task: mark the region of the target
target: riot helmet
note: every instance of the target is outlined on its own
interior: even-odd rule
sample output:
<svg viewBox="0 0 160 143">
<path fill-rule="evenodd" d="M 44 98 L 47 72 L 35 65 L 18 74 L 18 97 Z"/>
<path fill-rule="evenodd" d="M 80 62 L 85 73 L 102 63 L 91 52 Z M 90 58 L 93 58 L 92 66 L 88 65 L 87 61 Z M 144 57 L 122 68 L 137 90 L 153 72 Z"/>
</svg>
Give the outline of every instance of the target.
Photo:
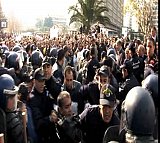
<svg viewBox="0 0 160 143">
<path fill-rule="evenodd" d="M 21 47 L 19 45 L 15 45 L 12 50 L 13 51 L 17 52 L 21 50 Z"/>
<path fill-rule="evenodd" d="M 4 74 L 0 76 L 0 106 L 3 110 L 8 111 L 15 111 L 17 107 L 17 97 L 18 89 L 15 85 L 15 83 L 13 79 L 10 75 L 6 74 Z"/>
<path fill-rule="evenodd" d="M 51 48 L 49 56 L 52 57 L 53 57 L 57 58 L 57 53 L 58 55 L 57 50 L 57 48 L 53 48 L 55 47 Z"/>
<path fill-rule="evenodd" d="M 151 94 L 152 97 L 156 107 L 158 107 L 158 75 L 154 74 L 150 74 L 150 75 L 146 77 L 142 83 L 142 87 L 146 88 Z"/>
<path fill-rule="evenodd" d="M 21 59 L 23 63 L 24 66 L 27 62 L 28 58 L 27 52 L 23 50 L 19 50 L 18 52 L 20 55 Z"/>
<path fill-rule="evenodd" d="M 43 57 L 43 55 L 40 50 L 36 49 L 38 50 L 34 50 L 32 53 L 30 59 L 31 57 L 31 63 L 33 67 L 34 70 L 42 65 Z"/>
<path fill-rule="evenodd" d="M 142 86 L 136 86 L 129 91 L 125 99 L 122 104 L 121 109 L 121 121 L 120 130 L 121 130 L 125 129 L 127 133 L 137 136 L 151 136 L 153 133 L 154 126 L 155 120 L 155 108 L 153 100 L 150 94 L 147 89 L 140 87 Z"/>
<path fill-rule="evenodd" d="M 2 45 L 2 48 L 4 52 L 7 51 L 9 51 L 9 49 L 6 45 Z"/>
<path fill-rule="evenodd" d="M 107 55 L 108 57 L 111 53 L 112 54 L 116 56 L 116 52 L 114 48 L 108 48 L 107 51 Z"/>
<path fill-rule="evenodd" d="M 22 61 L 19 53 L 12 51 L 11 51 L 7 58 L 7 67 L 10 68 L 14 68 L 15 70 L 16 71 L 22 68 L 23 64 L 23 62 Z"/>
</svg>

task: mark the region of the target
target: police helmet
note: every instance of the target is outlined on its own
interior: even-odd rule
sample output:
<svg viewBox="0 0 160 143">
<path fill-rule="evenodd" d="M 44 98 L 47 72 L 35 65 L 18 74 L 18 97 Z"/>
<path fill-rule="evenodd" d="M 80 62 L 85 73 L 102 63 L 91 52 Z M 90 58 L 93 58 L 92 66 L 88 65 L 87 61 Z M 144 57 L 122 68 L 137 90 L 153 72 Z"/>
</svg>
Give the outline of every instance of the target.
<svg viewBox="0 0 160 143">
<path fill-rule="evenodd" d="M 154 125 L 155 121 L 155 108 L 153 100 L 150 94 L 146 89 L 139 86 L 136 86 L 129 91 L 123 103 L 122 102 L 121 111 L 122 111 L 121 116 L 121 129 L 123 129 L 125 128 L 128 134 L 129 133 L 138 136 L 149 136 L 153 134 Z"/>
<path fill-rule="evenodd" d="M 20 61 L 20 57 L 18 53 L 13 51 L 11 51 L 7 58 L 7 64 L 8 68 L 13 68 L 16 70 L 22 69 L 21 68 L 23 64 L 21 60 Z"/>
<path fill-rule="evenodd" d="M 18 52 L 18 54 L 19 52 L 22 57 L 21 58 L 24 64 L 27 62 L 28 57 L 27 52 L 23 50 L 19 50 Z"/>
<path fill-rule="evenodd" d="M 53 57 L 57 58 L 57 53 L 58 55 L 57 50 L 57 48 L 53 48 L 55 47 L 51 48 L 49 56 L 52 57 Z"/>
<path fill-rule="evenodd" d="M 110 48 L 108 49 L 107 50 L 107 56 L 111 55 L 109 54 L 114 54 L 116 57 L 116 53 L 114 48 Z"/>
<path fill-rule="evenodd" d="M 21 47 L 19 45 L 15 45 L 12 50 L 13 51 L 17 52 L 21 50 Z"/>
<path fill-rule="evenodd" d="M 6 108 L 7 100 L 7 96 L 5 95 L 13 96 L 17 94 L 18 93 L 18 89 L 15 85 L 15 83 L 13 79 L 10 75 L 6 74 L 4 74 L 0 76 L 0 106 L 4 111 Z"/>
<path fill-rule="evenodd" d="M 114 61 L 115 63 L 116 59 L 116 55 L 112 54 L 109 54 L 109 58 L 110 56 Z"/>
<path fill-rule="evenodd" d="M 9 51 L 9 49 L 6 45 L 2 45 L 2 48 L 4 52 L 7 51 Z"/>
<path fill-rule="evenodd" d="M 0 54 L 1 56 L 4 52 L 3 48 L 2 47 L 1 45 L 0 48 Z"/>
<path fill-rule="evenodd" d="M 34 69 L 35 66 L 40 67 L 42 64 L 43 59 L 43 55 L 40 50 L 36 49 L 38 50 L 34 50 L 32 53 L 31 58 L 31 63 Z"/>
<path fill-rule="evenodd" d="M 152 97 L 156 107 L 158 107 L 158 75 L 154 74 L 151 74 L 145 78 L 142 84 L 142 87 L 146 88 L 151 94 Z"/>
</svg>

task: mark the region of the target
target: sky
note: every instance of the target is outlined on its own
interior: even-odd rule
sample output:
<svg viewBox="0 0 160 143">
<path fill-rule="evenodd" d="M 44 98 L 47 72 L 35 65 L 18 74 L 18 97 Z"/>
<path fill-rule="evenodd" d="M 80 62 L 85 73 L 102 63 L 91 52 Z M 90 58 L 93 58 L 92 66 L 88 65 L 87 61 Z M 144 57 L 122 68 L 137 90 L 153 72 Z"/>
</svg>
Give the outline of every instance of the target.
<svg viewBox="0 0 160 143">
<path fill-rule="evenodd" d="M 54 16 L 63 17 L 69 19 L 68 8 L 69 6 L 73 5 L 78 1 L 76 0 L 1 0 L 2 5 L 2 9 L 6 16 L 7 15 L 13 15 L 20 20 L 23 24 L 28 25 L 33 25 L 38 17 L 50 16 Z"/>
</svg>

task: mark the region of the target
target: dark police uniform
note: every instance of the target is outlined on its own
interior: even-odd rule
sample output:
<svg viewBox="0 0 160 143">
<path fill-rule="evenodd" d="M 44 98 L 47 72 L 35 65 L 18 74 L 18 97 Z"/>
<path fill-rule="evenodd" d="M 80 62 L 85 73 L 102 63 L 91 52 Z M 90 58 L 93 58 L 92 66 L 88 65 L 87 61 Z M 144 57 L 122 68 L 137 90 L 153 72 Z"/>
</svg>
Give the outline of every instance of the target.
<svg viewBox="0 0 160 143">
<path fill-rule="evenodd" d="M 80 93 L 78 101 L 78 105 L 79 113 L 80 113 L 84 110 L 86 102 L 87 103 L 89 103 L 91 105 L 97 105 L 99 104 L 100 92 L 99 88 L 97 83 L 91 82 L 90 83 L 86 85 L 82 85 L 80 89 Z"/>
<path fill-rule="evenodd" d="M 58 142 L 58 138 L 56 134 L 56 131 L 55 124 L 51 122 L 50 123 L 49 116 L 54 108 L 54 100 L 51 99 L 50 96 L 46 90 L 42 93 L 40 93 L 34 88 L 32 92 L 31 91 L 32 96 L 29 102 L 29 105 L 32 111 L 33 119 L 35 127 L 35 129 L 38 135 L 39 139 L 38 143 L 50 143 L 54 141 Z"/>
<path fill-rule="evenodd" d="M 61 91 L 61 84 L 57 82 L 57 81 L 54 76 L 51 76 L 50 79 L 45 81 L 45 84 L 47 89 L 52 96 L 56 104 L 57 98 L 58 96 Z"/>
<path fill-rule="evenodd" d="M 81 115 L 81 120 L 82 130 L 84 134 L 84 139 L 85 143 L 102 143 L 104 134 L 107 128 L 114 125 L 119 125 L 119 119 L 115 113 L 113 112 L 112 118 L 110 122 L 108 123 L 106 123 L 104 122 L 100 113 L 100 109 L 99 106 L 94 105 L 94 106 L 87 108 Z"/>
<path fill-rule="evenodd" d="M 57 62 L 53 65 L 52 70 L 53 68 L 53 75 L 61 85 L 62 85 L 64 81 L 63 68 L 62 66 L 57 63 L 59 62 Z"/>
<path fill-rule="evenodd" d="M 87 66 L 87 79 L 88 83 L 93 81 L 94 77 L 96 73 L 96 69 L 100 68 L 100 65 L 98 60 L 94 57 L 95 58 L 92 58 L 89 62 Z"/>
</svg>

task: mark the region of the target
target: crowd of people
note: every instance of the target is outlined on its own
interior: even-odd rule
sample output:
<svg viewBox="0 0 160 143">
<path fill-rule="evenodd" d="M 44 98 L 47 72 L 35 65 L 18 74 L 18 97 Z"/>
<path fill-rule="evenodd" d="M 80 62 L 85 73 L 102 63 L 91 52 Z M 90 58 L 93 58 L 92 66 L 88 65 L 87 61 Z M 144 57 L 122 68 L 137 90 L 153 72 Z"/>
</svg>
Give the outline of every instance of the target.
<svg viewBox="0 0 160 143">
<path fill-rule="evenodd" d="M 139 39 L 130 40 L 128 37 L 108 37 L 99 31 L 88 35 L 81 33 L 63 35 L 50 39 L 49 35 L 45 35 L 42 40 L 35 37 L 29 37 L 25 36 L 18 41 L 13 35 L 2 37 L 0 45 L 0 133 L 3 133 L 5 143 L 99 143 L 104 143 L 113 141 L 122 143 L 127 142 L 133 143 L 146 142 L 151 143 L 158 139 L 158 122 L 157 118 L 158 114 L 158 45 L 157 32 L 155 27 L 153 27 L 148 37 L 143 41 Z"/>
</svg>

